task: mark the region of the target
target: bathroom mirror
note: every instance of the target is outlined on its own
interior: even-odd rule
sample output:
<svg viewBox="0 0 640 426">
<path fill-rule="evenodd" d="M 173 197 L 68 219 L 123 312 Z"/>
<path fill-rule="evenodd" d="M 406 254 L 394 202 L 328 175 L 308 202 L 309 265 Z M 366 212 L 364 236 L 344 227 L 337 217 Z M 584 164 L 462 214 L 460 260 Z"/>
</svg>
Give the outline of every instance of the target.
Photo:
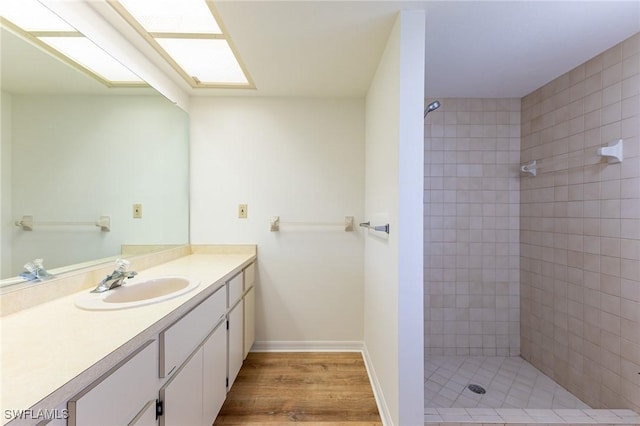
<svg viewBox="0 0 640 426">
<path fill-rule="evenodd" d="M 1 157 L 1 245 L 0 290 L 23 280 L 11 279 L 21 272 L 26 262 L 42 257 L 46 270 L 68 270 L 123 253 L 139 254 L 144 251 L 188 243 L 188 115 L 149 87 L 110 88 L 3 27 L 0 39 L 2 144 Z M 33 229 L 15 225 L 25 216 L 33 216 Z M 109 217 L 109 230 L 103 230 L 93 223 L 105 216 Z M 136 207 L 141 218 L 133 218 Z"/>
</svg>

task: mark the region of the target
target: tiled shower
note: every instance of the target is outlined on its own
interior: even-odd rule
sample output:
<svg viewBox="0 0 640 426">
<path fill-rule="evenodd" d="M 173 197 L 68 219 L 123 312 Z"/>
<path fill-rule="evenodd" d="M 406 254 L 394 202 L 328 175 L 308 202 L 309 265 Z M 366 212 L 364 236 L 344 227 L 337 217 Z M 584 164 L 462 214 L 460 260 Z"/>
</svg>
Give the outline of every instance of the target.
<svg viewBox="0 0 640 426">
<path fill-rule="evenodd" d="M 520 178 L 516 172 L 520 159 L 520 99 L 441 99 L 441 108 L 429 114 L 426 121 L 425 158 L 425 294 L 426 298 L 425 329 L 426 355 L 516 355 L 520 354 L 519 243 Z"/>
<path fill-rule="evenodd" d="M 425 407 L 548 408 L 567 410 L 579 408 L 640 410 L 640 34 L 635 35 L 520 99 L 439 99 L 443 107 L 430 113 L 425 120 L 425 400 Z M 465 388 L 466 382 L 484 378 L 486 388 L 498 379 L 505 383 L 501 402 L 490 389 L 484 395 L 472 396 Z M 612 165 L 596 154 L 598 148 L 623 139 L 624 160 Z M 562 396 L 555 405 L 537 406 L 533 396 L 538 382 Z M 520 166 L 536 159 L 536 177 L 520 173 Z M 461 392 L 448 394 L 449 403 L 433 393 L 450 385 Z M 509 400 L 509 390 L 520 388 L 523 401 Z M 429 375 L 444 383 L 429 388 Z"/>
</svg>

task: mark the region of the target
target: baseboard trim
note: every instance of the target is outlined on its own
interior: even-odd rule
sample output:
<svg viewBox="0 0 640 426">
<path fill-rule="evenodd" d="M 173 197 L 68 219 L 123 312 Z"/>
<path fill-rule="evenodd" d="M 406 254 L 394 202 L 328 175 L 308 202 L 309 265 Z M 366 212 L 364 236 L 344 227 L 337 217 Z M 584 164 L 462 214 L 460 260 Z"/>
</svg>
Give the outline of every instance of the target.
<svg viewBox="0 0 640 426">
<path fill-rule="evenodd" d="M 364 345 L 362 341 L 255 341 L 250 352 L 362 352 Z"/>
<path fill-rule="evenodd" d="M 374 396 L 383 425 L 384 426 L 393 426 L 393 422 L 380 384 L 377 378 L 373 364 L 370 357 L 366 345 L 363 341 L 362 348 L 362 354 L 367 372 L 372 388 Z"/>
<path fill-rule="evenodd" d="M 374 367 L 365 344 L 363 341 L 255 341 L 250 352 L 359 352 L 362 354 L 366 369 L 382 422 L 384 426 L 393 426 L 389 410 L 387 405 L 379 382 L 376 375 Z"/>
</svg>

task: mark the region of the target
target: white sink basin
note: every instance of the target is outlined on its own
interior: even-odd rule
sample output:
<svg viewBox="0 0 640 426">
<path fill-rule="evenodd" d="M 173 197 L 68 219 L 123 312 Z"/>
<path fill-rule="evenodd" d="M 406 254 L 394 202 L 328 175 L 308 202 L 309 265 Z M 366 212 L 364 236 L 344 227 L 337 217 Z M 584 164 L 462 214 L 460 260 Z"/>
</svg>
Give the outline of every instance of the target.
<svg viewBox="0 0 640 426">
<path fill-rule="evenodd" d="M 120 287 L 100 293 L 84 293 L 77 298 L 75 303 L 78 308 L 89 310 L 112 310 L 132 308 L 162 302 L 179 296 L 189 292 L 198 287 L 199 281 L 180 276 L 165 276 L 141 281 L 131 280 L 126 282 Z"/>
</svg>

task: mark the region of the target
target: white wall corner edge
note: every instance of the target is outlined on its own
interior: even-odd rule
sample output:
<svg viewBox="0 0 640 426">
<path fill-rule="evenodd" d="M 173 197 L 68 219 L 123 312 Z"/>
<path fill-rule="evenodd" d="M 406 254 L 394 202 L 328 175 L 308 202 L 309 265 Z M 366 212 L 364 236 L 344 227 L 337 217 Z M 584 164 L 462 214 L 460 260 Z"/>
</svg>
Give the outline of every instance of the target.
<svg viewBox="0 0 640 426">
<path fill-rule="evenodd" d="M 377 378 L 374 367 L 364 341 L 256 341 L 251 348 L 251 352 L 360 352 L 363 358 L 374 396 L 383 425 L 384 426 L 393 426 L 392 418 L 384 397 L 381 386 Z"/>
<path fill-rule="evenodd" d="M 366 345 L 363 341 L 362 346 L 362 353 L 366 368 L 372 388 L 374 396 L 383 425 L 384 426 L 393 426 L 392 417 L 383 394 L 382 388 L 377 378 L 374 366 L 371 360 Z"/>
</svg>

